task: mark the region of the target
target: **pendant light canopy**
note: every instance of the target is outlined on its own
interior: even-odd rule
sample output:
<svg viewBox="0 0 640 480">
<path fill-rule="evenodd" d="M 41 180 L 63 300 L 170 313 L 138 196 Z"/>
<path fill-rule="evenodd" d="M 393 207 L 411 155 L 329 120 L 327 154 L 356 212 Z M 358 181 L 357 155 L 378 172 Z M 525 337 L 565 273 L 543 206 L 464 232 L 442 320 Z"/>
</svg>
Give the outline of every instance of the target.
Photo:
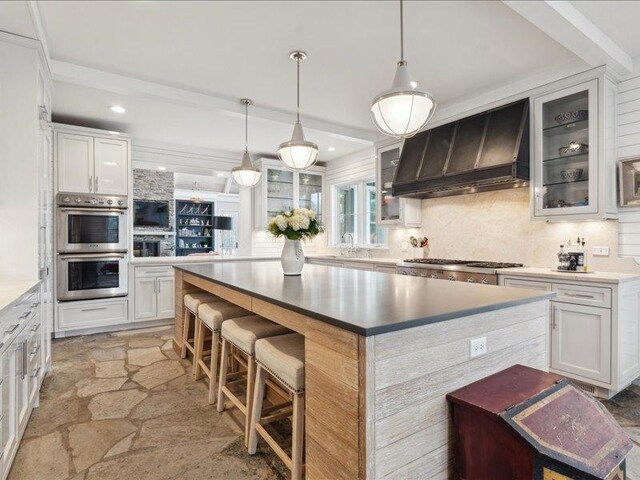
<svg viewBox="0 0 640 480">
<path fill-rule="evenodd" d="M 235 182 L 244 187 L 252 187 L 258 184 L 261 178 L 262 173 L 259 168 L 255 167 L 250 153 L 248 149 L 248 106 L 253 104 L 253 101 L 249 99 L 241 99 L 241 103 L 245 105 L 245 149 L 242 158 L 241 165 L 232 169 L 232 175 Z"/>
<path fill-rule="evenodd" d="M 432 116 L 435 110 L 435 101 L 429 92 L 419 89 L 419 84 L 411 78 L 406 61 L 404 59 L 403 26 L 403 1 L 400 0 L 400 13 L 401 53 L 393 83 L 391 88 L 381 93 L 373 99 L 371 110 L 371 116 L 374 123 L 383 133 L 399 138 L 407 138 L 412 136 L 422 129 Z"/>
<path fill-rule="evenodd" d="M 290 168 L 296 170 L 304 170 L 309 168 L 316 163 L 318 154 L 318 148 L 316 144 L 305 140 L 303 129 L 300 119 L 299 111 L 300 105 L 300 61 L 306 59 L 307 55 L 303 52 L 299 51 L 295 51 L 290 53 L 290 58 L 296 62 L 297 70 L 297 116 L 291 140 L 283 143 L 279 147 L 278 154 L 282 162 Z"/>
</svg>

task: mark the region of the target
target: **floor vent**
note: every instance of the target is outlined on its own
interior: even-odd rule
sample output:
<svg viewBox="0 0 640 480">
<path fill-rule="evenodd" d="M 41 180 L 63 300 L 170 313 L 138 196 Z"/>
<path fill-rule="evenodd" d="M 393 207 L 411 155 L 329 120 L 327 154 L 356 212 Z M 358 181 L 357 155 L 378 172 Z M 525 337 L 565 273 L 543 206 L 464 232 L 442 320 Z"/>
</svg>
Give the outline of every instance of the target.
<svg viewBox="0 0 640 480">
<path fill-rule="evenodd" d="M 592 385 L 587 384 L 580 382 L 574 381 L 575 385 L 582 390 L 593 395 L 596 395 L 596 387 Z"/>
</svg>

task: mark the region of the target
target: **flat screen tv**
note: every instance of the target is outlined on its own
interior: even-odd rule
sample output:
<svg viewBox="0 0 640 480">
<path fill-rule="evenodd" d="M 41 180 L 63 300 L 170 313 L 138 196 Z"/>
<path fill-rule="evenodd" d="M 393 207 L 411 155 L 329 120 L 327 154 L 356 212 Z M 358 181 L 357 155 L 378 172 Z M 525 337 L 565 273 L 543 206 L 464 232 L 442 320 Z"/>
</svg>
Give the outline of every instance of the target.
<svg viewBox="0 0 640 480">
<path fill-rule="evenodd" d="M 149 227 L 164 228 L 169 227 L 169 201 L 156 201 L 134 200 L 134 227 Z"/>
</svg>

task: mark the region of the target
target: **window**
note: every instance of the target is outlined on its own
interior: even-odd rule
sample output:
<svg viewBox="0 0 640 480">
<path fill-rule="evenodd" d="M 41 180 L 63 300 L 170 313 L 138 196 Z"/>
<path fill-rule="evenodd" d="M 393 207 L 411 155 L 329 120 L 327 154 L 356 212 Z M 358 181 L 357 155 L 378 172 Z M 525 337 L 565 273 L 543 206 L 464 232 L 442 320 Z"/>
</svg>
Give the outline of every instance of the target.
<svg viewBox="0 0 640 480">
<path fill-rule="evenodd" d="M 358 243 L 357 232 L 357 195 L 358 185 L 349 185 L 347 186 L 341 186 L 337 187 L 337 243 L 343 242 L 344 237 L 347 233 L 352 235 L 354 244 Z"/>
<path fill-rule="evenodd" d="M 353 245 L 368 246 L 375 246 L 386 245 L 386 228 L 376 225 L 376 209 L 377 195 L 374 181 L 364 180 L 359 182 L 345 185 L 339 185 L 334 188 L 334 202 L 335 220 L 333 240 L 334 246 L 343 243 L 351 243 L 351 240 L 347 234 L 353 235 Z"/>
</svg>

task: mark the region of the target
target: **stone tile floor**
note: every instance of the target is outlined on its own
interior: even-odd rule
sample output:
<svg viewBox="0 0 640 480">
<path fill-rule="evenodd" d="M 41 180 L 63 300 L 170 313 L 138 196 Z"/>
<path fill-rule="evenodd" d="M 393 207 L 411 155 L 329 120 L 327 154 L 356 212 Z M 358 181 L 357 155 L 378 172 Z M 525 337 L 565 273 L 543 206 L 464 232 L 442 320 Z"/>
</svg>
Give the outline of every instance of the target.
<svg viewBox="0 0 640 480">
<path fill-rule="evenodd" d="M 288 478 L 286 466 L 263 444 L 256 455 L 250 457 L 246 452 L 241 429 L 238 424 L 239 413 L 231 412 L 218 413 L 207 401 L 207 387 L 204 381 L 196 382 L 191 374 L 190 363 L 178 358 L 171 346 L 172 326 L 54 340 L 53 345 L 53 371 L 46 376 L 41 393 L 41 404 L 33 412 L 9 476 L 10 480 L 94 480 L 151 479 L 155 480 L 194 479 L 265 479 L 274 480 Z M 286 435 L 286 425 L 282 425 L 279 433 Z"/>
<path fill-rule="evenodd" d="M 137 480 L 246 479 L 278 480 L 290 477 L 286 467 L 266 446 L 261 445 L 256 455 L 248 457 L 235 411 L 219 413 L 207 401 L 207 387 L 203 380 L 197 383 L 191 375 L 190 362 L 178 359 L 171 346 L 172 326 L 55 340 L 53 344 L 53 371 L 47 375 L 41 393 L 41 405 L 33 412 L 8 480 L 119 480 L 132 478 Z M 610 400 L 603 402 L 635 443 L 626 461 L 629 480 L 640 480 L 640 386 L 633 385 Z M 285 443 L 289 426 L 284 424 L 274 432 Z"/>
</svg>

